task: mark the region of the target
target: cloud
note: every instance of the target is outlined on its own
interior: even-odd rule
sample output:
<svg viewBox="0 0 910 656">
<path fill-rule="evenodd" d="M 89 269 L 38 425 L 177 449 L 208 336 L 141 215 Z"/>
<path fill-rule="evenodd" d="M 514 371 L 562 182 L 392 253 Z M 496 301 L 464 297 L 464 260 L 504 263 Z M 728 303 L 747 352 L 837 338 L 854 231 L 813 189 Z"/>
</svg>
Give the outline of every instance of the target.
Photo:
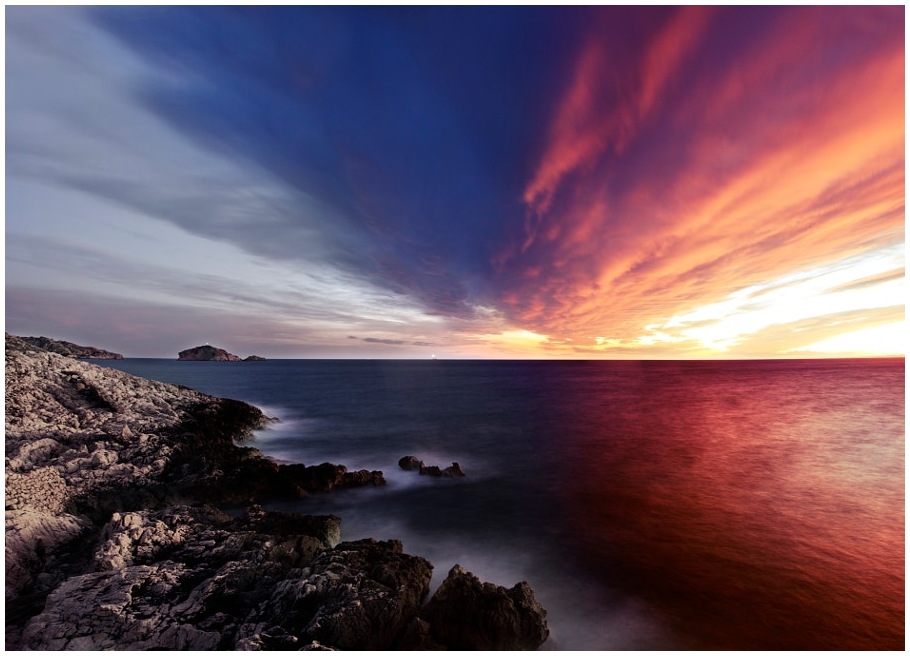
<svg viewBox="0 0 910 656">
<path fill-rule="evenodd" d="M 622 85 L 607 74 L 605 48 L 597 42 L 583 50 L 550 129 L 551 139 L 525 192 L 529 226 L 521 249 L 509 251 L 498 260 L 507 317 L 552 337 L 601 335 L 614 340 L 636 340 L 646 325 L 719 300 L 732 293 L 796 272 L 878 254 L 903 242 L 904 178 L 903 40 L 895 10 L 812 9 L 769 11 L 757 26 L 743 25 L 737 9 L 724 9 L 715 16 L 677 12 L 648 41 Z M 673 52 L 677 58 L 669 76 L 648 77 Z M 726 25 L 733 30 L 705 30 L 708 22 Z"/>
<path fill-rule="evenodd" d="M 386 339 L 368 337 L 363 339 L 363 341 L 373 343 L 377 343 L 391 345 L 402 345 L 406 343 L 404 340 Z"/>
<path fill-rule="evenodd" d="M 533 214 L 539 217 L 550 209 L 558 189 L 565 178 L 578 169 L 589 166 L 606 152 L 622 152 L 635 137 L 640 125 L 659 104 L 666 88 L 698 42 L 707 26 L 711 9 L 706 7 L 680 7 L 652 37 L 641 55 L 637 68 L 631 75 L 616 63 L 608 41 L 603 40 L 601 30 L 595 30 L 578 59 L 570 87 L 563 96 L 555 119 L 551 125 L 549 142 L 534 176 L 525 190 L 523 198 Z M 530 246 L 536 235 L 531 230 L 522 250 Z"/>
<path fill-rule="evenodd" d="M 35 187 L 66 189 L 109 206 L 104 213 L 140 214 L 181 228 L 192 235 L 230 244 L 249 255 L 338 272 L 357 286 L 382 287 L 404 295 L 436 314 L 458 314 L 469 295 L 460 276 L 478 259 L 474 243 L 466 240 L 456 252 L 440 252 L 440 246 L 458 241 L 435 237 L 437 229 L 451 224 L 425 193 L 414 208 L 402 212 L 403 184 L 416 166 L 428 171 L 427 162 L 447 160 L 430 168 L 453 182 L 449 168 L 468 157 L 456 132 L 440 130 L 435 145 L 424 137 L 437 131 L 428 126 L 384 159 L 388 142 L 413 132 L 414 123 L 396 114 L 402 95 L 377 89 L 367 98 L 334 98 L 345 107 L 372 106 L 387 117 L 377 122 L 375 112 L 351 112 L 326 103 L 349 87 L 334 81 L 361 57 L 340 33 L 334 55 L 306 51 L 310 42 L 296 34 L 288 46 L 301 64 L 328 67 L 313 73 L 325 88 L 315 97 L 301 87 L 303 71 L 278 57 L 271 39 L 275 27 L 239 18 L 230 11 L 33 9 L 20 7 L 9 11 L 7 86 L 7 171 L 11 195 L 20 206 L 38 202 Z M 218 43 L 226 26 L 263 58 L 250 67 L 250 49 L 221 49 Z M 469 200 L 485 196 L 465 187 L 475 182 L 457 175 L 451 192 Z M 400 78 L 409 99 L 423 87 L 420 79 Z M 307 27 L 324 45 L 333 41 L 320 25 Z M 390 67 L 410 53 L 380 52 Z M 484 217 L 468 200 L 462 202 L 465 217 Z M 420 100 L 435 117 L 438 99 L 430 95 Z M 386 162 L 411 162 L 400 172 Z M 18 230 L 18 215 L 10 218 L 11 230 Z M 446 187 L 428 179 L 427 189 Z M 350 27 L 342 20 L 335 26 L 342 32 Z M 387 70 L 372 71 L 382 81 Z"/>
<path fill-rule="evenodd" d="M 902 10 L 896 7 L 461 8 L 11 7 L 7 12 L 7 283 L 10 289 L 45 289 L 34 298 L 53 303 L 57 291 L 90 297 L 92 307 L 157 308 L 163 325 L 184 311 L 210 326 L 209 318 L 235 312 L 237 328 L 283 348 L 316 344 L 397 351 L 437 344 L 479 353 L 564 354 L 707 353 L 705 343 L 681 330 L 713 330 L 717 348 L 785 348 L 784 342 L 760 337 L 771 328 L 835 314 L 826 301 L 837 297 L 844 312 L 862 310 L 860 295 L 881 300 L 902 285 L 904 200 L 904 50 Z M 25 301 L 21 293 L 6 318 L 30 326 L 26 313 L 52 321 L 53 311 Z M 793 302 L 808 278 L 829 281 L 810 295 L 826 302 Z M 729 320 L 691 318 L 717 306 L 731 308 Z M 787 318 L 743 328 L 774 306 Z M 66 303 L 66 315 L 88 322 L 91 317 Z M 250 328 L 257 315 L 268 329 Z"/>
</svg>

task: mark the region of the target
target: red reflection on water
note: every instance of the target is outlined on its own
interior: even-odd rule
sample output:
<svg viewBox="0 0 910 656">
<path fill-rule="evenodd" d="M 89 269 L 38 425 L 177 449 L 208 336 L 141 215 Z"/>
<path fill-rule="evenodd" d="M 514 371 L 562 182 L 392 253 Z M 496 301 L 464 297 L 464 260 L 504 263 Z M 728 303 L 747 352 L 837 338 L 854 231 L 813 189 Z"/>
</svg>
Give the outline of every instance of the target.
<svg viewBox="0 0 910 656">
<path fill-rule="evenodd" d="M 644 598 L 664 614 L 690 648 L 904 649 L 904 360 L 853 362 L 634 363 L 609 376 L 592 377 L 578 392 L 565 434 L 574 436 L 559 448 L 567 451 L 570 472 L 565 489 L 565 511 L 590 566 L 609 582 Z"/>
</svg>

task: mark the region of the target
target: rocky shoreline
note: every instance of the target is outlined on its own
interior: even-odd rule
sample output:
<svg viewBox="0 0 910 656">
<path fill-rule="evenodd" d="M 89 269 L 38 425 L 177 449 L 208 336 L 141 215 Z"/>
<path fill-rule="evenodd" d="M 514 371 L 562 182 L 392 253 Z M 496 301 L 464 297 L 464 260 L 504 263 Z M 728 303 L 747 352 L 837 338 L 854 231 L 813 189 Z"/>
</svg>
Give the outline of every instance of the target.
<svg viewBox="0 0 910 656">
<path fill-rule="evenodd" d="M 526 582 L 507 588 L 482 582 L 456 564 L 433 596 L 427 600 L 433 565 L 421 557 L 407 554 L 398 540 L 343 542 L 340 518 L 264 511 L 259 504 L 269 500 L 294 499 L 340 487 L 385 484 L 382 472 L 349 471 L 342 465 L 281 465 L 238 443 L 270 421 L 258 409 L 243 402 L 213 397 L 183 387 L 159 383 L 40 350 L 18 338 L 6 335 L 6 649 L 244 649 L 537 649 L 548 637 L 545 613 Z"/>
<path fill-rule="evenodd" d="M 19 339 L 34 348 L 37 349 L 56 353 L 70 357 L 81 359 L 116 359 L 118 360 L 124 358 L 121 354 L 90 346 L 82 346 L 66 341 L 56 340 L 43 336 L 38 337 L 19 337 Z"/>
</svg>

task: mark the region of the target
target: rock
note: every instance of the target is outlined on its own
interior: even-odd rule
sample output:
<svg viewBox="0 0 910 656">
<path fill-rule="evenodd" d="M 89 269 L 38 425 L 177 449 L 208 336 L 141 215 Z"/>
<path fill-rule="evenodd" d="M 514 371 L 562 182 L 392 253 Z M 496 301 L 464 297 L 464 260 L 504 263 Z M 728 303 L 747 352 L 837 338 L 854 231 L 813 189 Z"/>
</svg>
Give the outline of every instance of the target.
<svg viewBox="0 0 910 656">
<path fill-rule="evenodd" d="M 409 455 L 401 458 L 398 463 L 400 468 L 406 470 L 419 470 L 424 466 L 422 461 L 421 461 L 413 455 Z"/>
<path fill-rule="evenodd" d="M 442 476 L 457 477 L 462 477 L 466 475 L 464 471 L 461 466 L 457 462 L 453 462 L 451 466 L 446 468 L 442 472 Z"/>
<path fill-rule="evenodd" d="M 549 636 L 545 611 L 537 601 L 529 585 L 523 581 L 509 589 L 489 583 L 483 583 L 472 574 L 456 564 L 419 616 L 429 624 L 429 635 L 432 640 L 455 650 L 537 650 Z"/>
<path fill-rule="evenodd" d="M 383 473 L 379 471 L 360 470 L 355 472 L 348 472 L 344 465 L 338 465 L 326 462 L 316 466 L 306 466 L 302 464 L 279 465 L 279 474 L 307 492 L 327 492 L 335 488 L 348 487 L 356 487 L 368 485 L 382 485 L 386 483 Z"/>
<path fill-rule="evenodd" d="M 202 345 L 178 352 L 178 360 L 187 361 L 221 361 L 240 362 L 241 358 L 223 349 L 208 345 Z"/>
<path fill-rule="evenodd" d="M 238 629 L 259 604 L 268 605 L 280 583 L 299 580 L 300 569 L 333 545 L 338 536 L 338 517 L 306 517 L 251 508 L 245 516 L 234 520 L 214 508 L 181 506 L 157 511 L 141 511 L 115 515 L 103 530 L 93 560 L 96 571 L 71 577 L 47 597 L 44 610 L 29 621 L 21 634 L 24 649 L 147 649 L 192 650 L 234 649 L 238 640 Z M 288 647 L 297 640 L 275 621 L 257 639 L 264 648 Z"/>
<path fill-rule="evenodd" d="M 406 470 L 417 470 L 421 475 L 425 475 L 437 477 L 461 477 L 465 476 L 464 470 L 457 462 L 453 462 L 451 466 L 443 469 L 436 465 L 427 465 L 415 456 L 411 455 L 400 458 L 398 463 L 400 468 Z"/>
<path fill-rule="evenodd" d="M 266 361 L 266 358 L 259 356 L 255 355 L 251 355 L 244 358 L 243 357 L 243 361 Z"/>
<path fill-rule="evenodd" d="M 432 565 L 425 559 L 403 553 L 401 543 L 397 541 L 379 541 L 368 539 L 340 544 L 334 549 L 322 553 L 294 579 L 279 583 L 267 601 L 261 604 L 240 630 L 240 640 L 249 645 L 269 626 L 279 624 L 302 644 L 316 642 L 343 650 L 363 650 L 392 649 L 407 626 L 416 615 L 427 592 L 432 574 Z"/>
<path fill-rule="evenodd" d="M 30 347 L 74 358 L 89 359 L 116 359 L 118 360 L 124 357 L 120 354 L 89 346 L 81 346 L 70 342 L 57 340 L 41 336 L 42 337 L 24 337 L 18 338 L 21 342 Z"/>
</svg>

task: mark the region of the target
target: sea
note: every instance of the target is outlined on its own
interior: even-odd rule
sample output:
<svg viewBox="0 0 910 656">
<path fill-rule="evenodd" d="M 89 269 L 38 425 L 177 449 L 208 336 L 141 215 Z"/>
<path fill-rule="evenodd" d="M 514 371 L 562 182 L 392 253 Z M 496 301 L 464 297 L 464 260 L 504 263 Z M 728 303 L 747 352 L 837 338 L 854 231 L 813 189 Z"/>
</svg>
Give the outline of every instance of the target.
<svg viewBox="0 0 910 656">
<path fill-rule="evenodd" d="M 384 472 L 387 485 L 320 494 L 270 508 L 342 517 L 342 539 L 400 539 L 406 552 L 427 558 L 434 565 L 433 590 L 456 563 L 487 581 L 508 587 L 526 580 L 547 612 L 550 636 L 543 650 L 722 649 L 821 649 L 904 650 L 905 644 L 905 366 L 903 358 L 747 361 L 604 361 L 280 360 L 234 363 L 141 359 L 94 362 L 149 378 L 252 403 L 280 421 L 257 433 L 251 445 L 281 462 L 330 463 Z M 443 468 L 457 461 L 467 474 L 462 478 L 436 478 L 400 469 L 397 461 L 407 454 Z"/>
</svg>

